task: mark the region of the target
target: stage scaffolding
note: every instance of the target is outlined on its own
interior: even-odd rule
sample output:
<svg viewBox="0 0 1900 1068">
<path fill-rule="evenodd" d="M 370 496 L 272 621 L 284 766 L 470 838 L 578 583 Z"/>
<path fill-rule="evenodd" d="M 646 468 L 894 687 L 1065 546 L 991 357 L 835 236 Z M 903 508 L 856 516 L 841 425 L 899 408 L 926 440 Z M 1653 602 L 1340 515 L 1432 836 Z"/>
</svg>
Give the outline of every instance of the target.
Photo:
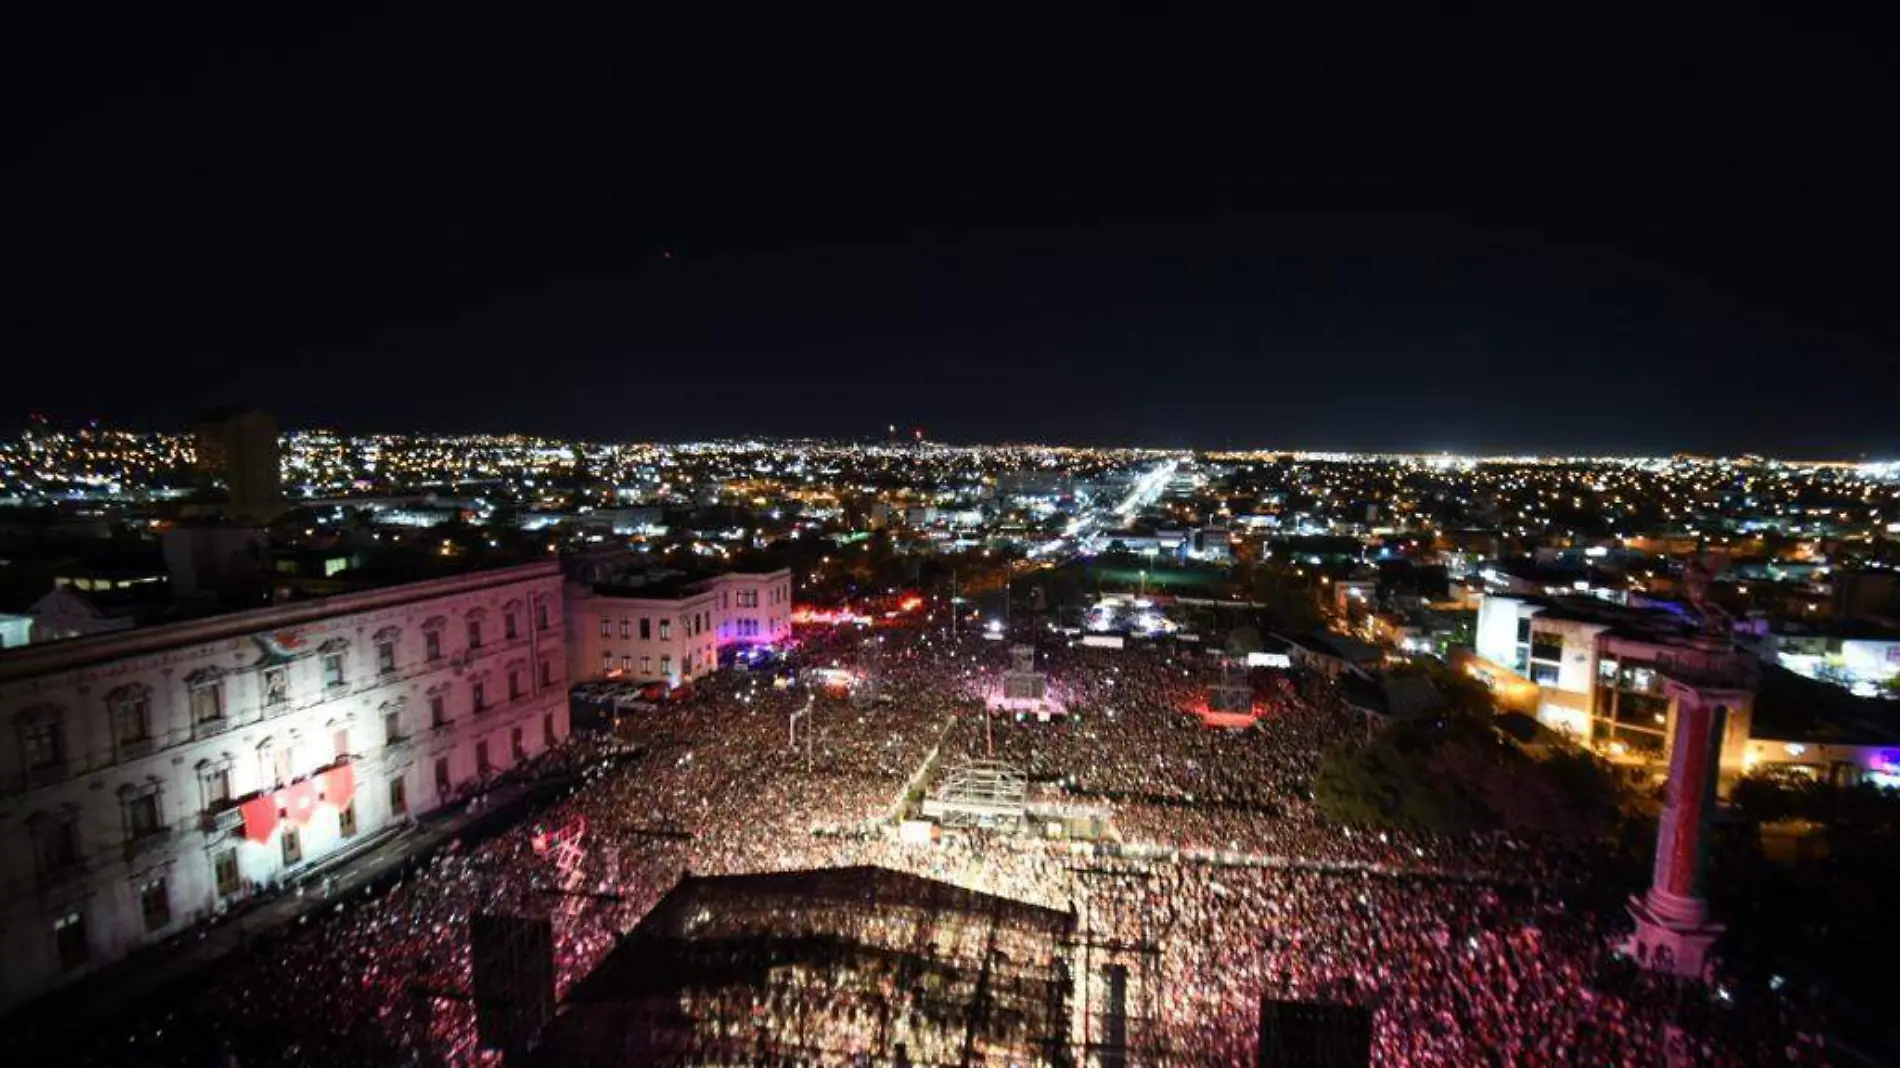
<svg viewBox="0 0 1900 1068">
<path fill-rule="evenodd" d="M 948 770 L 937 797 L 924 800 L 922 814 L 946 827 L 982 827 L 1013 831 L 1021 828 L 1025 807 L 1027 779 L 1023 772 L 1003 762 L 982 760 L 963 763 Z"/>
</svg>

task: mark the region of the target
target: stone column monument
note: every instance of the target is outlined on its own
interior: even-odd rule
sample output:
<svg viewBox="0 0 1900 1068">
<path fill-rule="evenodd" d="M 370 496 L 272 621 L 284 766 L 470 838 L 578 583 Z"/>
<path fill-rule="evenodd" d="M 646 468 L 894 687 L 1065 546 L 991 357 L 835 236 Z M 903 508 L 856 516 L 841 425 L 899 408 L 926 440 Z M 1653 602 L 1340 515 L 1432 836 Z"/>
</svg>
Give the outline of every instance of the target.
<svg viewBox="0 0 1900 1068">
<path fill-rule="evenodd" d="M 1720 757 L 1729 707 L 1747 698 L 1744 693 L 1695 687 L 1671 680 L 1667 686 L 1677 705 L 1664 810 L 1661 819 L 1650 888 L 1644 895 L 1632 898 L 1629 907 L 1637 928 L 1625 947 L 1648 968 L 1687 977 L 1703 977 L 1710 965 L 1709 950 L 1724 928 L 1711 922 L 1704 894 L 1706 851 L 1704 837 L 1715 807 Z"/>
</svg>

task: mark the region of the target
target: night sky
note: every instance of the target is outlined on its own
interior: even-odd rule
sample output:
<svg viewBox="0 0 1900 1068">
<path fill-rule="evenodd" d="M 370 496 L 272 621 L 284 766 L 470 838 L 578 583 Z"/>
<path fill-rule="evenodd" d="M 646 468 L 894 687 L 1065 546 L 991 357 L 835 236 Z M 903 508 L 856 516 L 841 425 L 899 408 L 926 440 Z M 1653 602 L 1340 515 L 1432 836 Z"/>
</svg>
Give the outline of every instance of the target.
<svg viewBox="0 0 1900 1068">
<path fill-rule="evenodd" d="M 366 430 L 513 430 L 630 441 L 753 434 L 871 436 L 896 422 L 944 439 L 1332 448 L 1768 452 L 1806 456 L 1900 455 L 1893 397 L 1900 332 L 1894 66 L 1871 27 L 1546 25 L 1359 27 L 1350 35 L 1266 24 L 985 21 L 956 7 L 885 22 L 759 24 L 734 8 L 720 24 L 467 22 L 463 14 L 337 21 L 312 8 L 253 21 L 8 16 L 6 86 L 4 424 L 34 409 L 148 428 L 182 427 L 197 409 L 231 402 L 273 408 L 287 425 Z"/>
</svg>

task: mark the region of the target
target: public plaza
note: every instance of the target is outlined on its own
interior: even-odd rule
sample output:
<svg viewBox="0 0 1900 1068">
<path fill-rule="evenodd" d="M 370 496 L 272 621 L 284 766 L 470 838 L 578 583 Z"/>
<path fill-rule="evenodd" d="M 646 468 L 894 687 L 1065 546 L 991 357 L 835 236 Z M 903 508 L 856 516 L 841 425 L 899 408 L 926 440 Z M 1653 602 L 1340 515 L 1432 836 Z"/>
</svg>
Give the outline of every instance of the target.
<svg viewBox="0 0 1900 1068">
<path fill-rule="evenodd" d="M 70 1064 L 198 1064 L 225 1055 L 244 1065 L 493 1064 L 504 1054 L 480 1042 L 469 927 L 478 913 L 548 921 L 558 1010 L 531 1064 L 1252 1064 L 1262 997 L 1355 1004 L 1373 1014 L 1373 1063 L 1388 1065 L 1661 1065 L 1733 1065 L 1826 1063 L 1811 1015 L 1786 993 L 1736 1000 L 1717 973 L 1708 984 L 1642 968 L 1623 951 L 1630 885 L 1593 883 L 1588 849 L 1490 836 L 1432 840 L 1330 826 L 1316 815 L 1309 786 L 1324 746 L 1367 729 L 1328 679 L 1296 670 L 1254 673 L 1258 721 L 1246 730 L 1211 730 L 1188 710 L 1218 676 L 1181 645 L 1086 648 L 1053 631 L 1013 645 L 904 618 L 883 626 L 803 626 L 779 669 L 708 676 L 688 701 L 625 712 L 614 729 L 577 737 L 511 774 L 562 784 L 560 797 L 497 834 L 450 843 L 391 883 L 335 901 L 291 931 L 218 961 L 201 985 L 170 992 L 61 1057 Z M 1063 713 L 988 712 L 986 698 L 1029 665 Z M 833 685 L 786 682 L 820 668 Z M 970 818 L 950 818 L 966 802 L 990 807 Z"/>
</svg>

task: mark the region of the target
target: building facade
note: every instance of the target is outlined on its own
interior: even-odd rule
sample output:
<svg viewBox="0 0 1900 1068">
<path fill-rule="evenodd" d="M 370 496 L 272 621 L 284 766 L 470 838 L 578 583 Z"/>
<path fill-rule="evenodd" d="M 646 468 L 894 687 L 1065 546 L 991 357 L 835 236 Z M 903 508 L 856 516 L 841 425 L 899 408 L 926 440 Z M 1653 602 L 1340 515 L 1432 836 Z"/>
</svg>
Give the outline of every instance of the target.
<svg viewBox="0 0 1900 1068">
<path fill-rule="evenodd" d="M 1749 689 L 1752 658 L 1689 628 L 1667 614 L 1647 613 L 1580 596 L 1565 598 L 1487 594 L 1481 600 L 1475 632 L 1477 660 L 1470 670 L 1500 693 L 1535 695 L 1523 709 L 1550 727 L 1612 759 L 1658 764 L 1666 760 L 1677 704 L 1667 684 L 1716 681 Z M 1752 704 L 1746 697 L 1727 702 L 1719 754 L 1724 775 L 1741 771 L 1752 719 Z"/>
<path fill-rule="evenodd" d="M 229 495 L 226 511 L 232 516 L 265 521 L 273 519 L 284 511 L 277 421 L 265 411 L 245 410 L 212 413 L 200 420 L 196 428 L 197 464 L 202 474 L 223 482 Z"/>
<path fill-rule="evenodd" d="M 0 919 L 0 1010 L 4 1010 L 234 906 L 257 889 L 307 878 L 567 736 L 566 658 L 559 568 L 549 561 L 178 623 L 11 649 L 0 658 Z"/>
<path fill-rule="evenodd" d="M 718 670 L 720 650 L 739 644 L 761 645 L 782 642 L 790 636 L 793 604 L 791 574 L 784 569 L 760 574 L 731 573 L 676 587 L 618 587 L 609 583 L 571 582 L 564 597 L 568 618 L 569 675 L 575 682 L 614 678 L 636 681 L 663 681 L 672 687 Z"/>
</svg>

